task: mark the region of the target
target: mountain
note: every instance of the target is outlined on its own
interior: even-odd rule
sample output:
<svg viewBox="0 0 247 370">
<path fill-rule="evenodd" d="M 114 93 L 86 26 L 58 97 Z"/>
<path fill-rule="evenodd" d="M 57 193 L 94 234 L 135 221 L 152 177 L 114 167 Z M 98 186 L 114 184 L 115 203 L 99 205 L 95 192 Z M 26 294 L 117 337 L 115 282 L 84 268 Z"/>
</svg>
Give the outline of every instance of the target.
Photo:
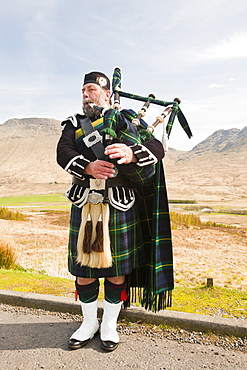
<svg viewBox="0 0 247 370">
<path fill-rule="evenodd" d="M 54 119 L 42 118 L 25 118 L 21 119 L 10 119 L 0 126 L 0 135 L 1 139 L 0 146 L 0 170 L 1 174 L 0 187 L 0 196 L 17 193 L 29 194 L 33 192 L 39 193 L 46 192 L 53 192 L 55 187 L 53 183 L 60 183 L 69 182 L 69 178 L 65 171 L 58 166 L 56 162 L 56 145 L 61 133 L 62 129 L 59 121 Z"/>
<path fill-rule="evenodd" d="M 3 136 L 10 138 L 21 138 L 37 137 L 37 135 L 46 136 L 50 136 L 61 133 L 61 128 L 58 120 L 45 118 L 28 118 L 18 119 L 14 118 L 7 121 L 4 124 L 0 125 L 0 131 Z"/>
<path fill-rule="evenodd" d="M 243 200 L 247 197 L 247 126 L 242 129 L 218 130 L 191 150 L 186 152 L 169 149 L 164 160 L 168 189 L 170 199 L 221 200 L 236 198 Z M 71 178 L 56 162 L 56 148 L 62 129 L 59 121 L 46 118 L 25 118 L 21 119 L 10 119 L 0 126 L 0 171 L 1 175 L 0 184 L 0 196 L 20 194 L 63 192 L 68 188 Z"/>
<path fill-rule="evenodd" d="M 226 200 L 234 198 L 244 200 L 247 196 L 247 126 L 242 129 L 219 130 L 197 145 L 190 151 L 177 153 L 169 150 L 165 160 L 168 186 L 170 198 L 174 198 L 204 200 Z"/>
<path fill-rule="evenodd" d="M 199 155 L 211 152 L 215 153 L 230 152 L 237 151 L 247 149 L 247 126 L 240 130 L 235 128 L 227 130 L 219 130 L 215 132 L 205 140 L 200 143 L 193 148 L 192 151 L 193 154 Z"/>
</svg>

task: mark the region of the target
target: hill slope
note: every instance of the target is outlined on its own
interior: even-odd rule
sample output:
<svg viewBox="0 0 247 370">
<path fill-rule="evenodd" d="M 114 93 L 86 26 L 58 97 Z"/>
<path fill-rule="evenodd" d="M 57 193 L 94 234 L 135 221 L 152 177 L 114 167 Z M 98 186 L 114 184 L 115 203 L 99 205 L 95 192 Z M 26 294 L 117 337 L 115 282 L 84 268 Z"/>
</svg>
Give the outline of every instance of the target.
<svg viewBox="0 0 247 370">
<path fill-rule="evenodd" d="M 197 145 L 190 152 L 181 152 L 173 149 L 169 150 L 164 161 L 165 165 L 169 196 L 172 199 L 216 200 L 237 198 L 241 199 L 247 196 L 247 127 L 241 129 L 219 130 Z M 51 192 L 65 192 L 70 182 L 70 176 L 56 164 L 56 146 L 62 130 L 59 121 L 53 119 L 39 118 L 25 118 L 23 119 L 11 119 L 0 126 L 0 169 L 1 173 L 0 188 L 0 196 L 6 196 L 16 194 L 25 194 Z"/>
<path fill-rule="evenodd" d="M 242 130 L 234 128 L 229 130 L 219 130 L 215 132 L 205 140 L 195 146 L 191 152 L 194 154 L 204 154 L 209 152 L 218 153 L 238 151 L 242 151 L 247 149 L 247 127 L 244 127 Z"/>
<path fill-rule="evenodd" d="M 241 130 L 237 129 L 223 130 L 219 130 L 214 133 L 205 140 L 194 147 L 191 151 L 178 154 L 171 151 L 167 153 L 167 157 L 165 160 L 170 199 L 179 197 L 183 199 L 224 200 L 235 198 L 240 199 L 247 196 L 247 126 Z"/>
<path fill-rule="evenodd" d="M 1 139 L 0 146 L 0 169 L 1 173 L 0 190 L 0 195 L 3 196 L 9 193 L 21 192 L 25 194 L 29 194 L 33 192 L 41 193 L 47 191 L 53 191 L 52 183 L 57 182 L 69 182 L 69 178 L 65 171 L 60 168 L 56 162 L 56 145 L 61 133 L 62 129 L 59 121 L 53 119 L 41 118 L 26 118 L 24 119 L 13 119 L 9 120 L 0 126 L 0 135 Z"/>
</svg>

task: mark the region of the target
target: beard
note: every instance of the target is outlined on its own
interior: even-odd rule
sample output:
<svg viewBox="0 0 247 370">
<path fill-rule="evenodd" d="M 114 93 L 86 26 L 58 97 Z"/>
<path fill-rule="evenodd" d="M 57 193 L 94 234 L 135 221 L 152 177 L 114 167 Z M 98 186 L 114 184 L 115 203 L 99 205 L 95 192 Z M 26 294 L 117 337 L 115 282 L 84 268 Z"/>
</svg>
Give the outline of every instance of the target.
<svg viewBox="0 0 247 370">
<path fill-rule="evenodd" d="M 86 116 L 96 118 L 96 119 L 101 117 L 101 115 L 100 111 L 94 108 L 87 104 L 87 103 L 91 103 L 99 107 L 106 108 L 108 108 L 108 105 L 104 99 L 104 96 L 103 91 L 95 102 L 88 98 L 83 99 L 83 111 Z"/>
</svg>

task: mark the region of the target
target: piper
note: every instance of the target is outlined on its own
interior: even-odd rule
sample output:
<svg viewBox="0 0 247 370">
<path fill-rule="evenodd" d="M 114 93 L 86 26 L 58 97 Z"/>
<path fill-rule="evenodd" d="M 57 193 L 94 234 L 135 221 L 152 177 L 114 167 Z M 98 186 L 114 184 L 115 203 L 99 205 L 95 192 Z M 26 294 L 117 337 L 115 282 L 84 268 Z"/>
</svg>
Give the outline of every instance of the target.
<svg viewBox="0 0 247 370">
<path fill-rule="evenodd" d="M 65 195 L 72 202 L 69 241 L 68 263 L 70 273 L 75 276 L 76 293 L 80 300 L 84 321 L 69 340 L 69 349 L 77 349 L 83 347 L 93 338 L 99 328 L 97 313 L 97 301 L 99 289 L 99 278 L 104 278 L 104 310 L 100 332 L 101 347 L 106 351 L 114 351 L 118 345 L 120 339 L 117 330 L 117 320 L 123 303 L 126 308 L 137 299 L 136 290 L 142 305 L 147 309 L 157 311 L 171 304 L 171 292 L 174 286 L 173 276 L 172 249 L 169 213 L 162 159 L 164 155 L 163 145 L 150 133 L 148 141 L 143 133 L 147 128 L 147 124 L 141 119 L 142 134 L 131 121 L 138 116 L 133 110 L 112 110 L 110 98 L 111 94 L 109 78 L 104 74 L 96 71 L 85 74 L 82 90 L 84 115 L 76 114 L 62 122 L 63 130 L 57 146 L 57 163 L 72 176 L 72 185 Z M 112 138 L 111 144 L 103 138 L 109 133 Z M 106 187 L 108 192 L 108 199 L 104 202 Z M 106 147 L 102 149 L 102 143 L 106 142 Z M 95 107 L 103 107 L 103 111 Z"/>
</svg>

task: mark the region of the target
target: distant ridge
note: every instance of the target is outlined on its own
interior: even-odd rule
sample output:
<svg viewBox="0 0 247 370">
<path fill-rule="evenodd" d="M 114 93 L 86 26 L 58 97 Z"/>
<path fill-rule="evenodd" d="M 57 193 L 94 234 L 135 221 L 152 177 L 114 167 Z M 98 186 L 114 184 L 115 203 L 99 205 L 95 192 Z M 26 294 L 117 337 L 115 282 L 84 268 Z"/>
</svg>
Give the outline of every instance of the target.
<svg viewBox="0 0 247 370">
<path fill-rule="evenodd" d="M 165 161 L 168 186 L 170 198 L 176 199 L 177 196 L 181 199 L 209 200 L 217 200 L 242 199 L 247 209 L 247 126 L 241 129 L 218 130 L 211 135 L 206 139 L 194 147 L 191 151 L 179 153 L 168 151 Z"/>
<path fill-rule="evenodd" d="M 222 152 L 231 151 L 241 151 L 247 148 L 247 126 L 242 129 L 233 128 L 228 130 L 224 130 L 222 129 L 215 132 L 206 139 L 200 143 L 195 146 L 192 150 L 193 154 L 204 154 L 210 152 L 218 153 Z"/>
<path fill-rule="evenodd" d="M 167 180 L 169 197 L 173 199 L 193 199 L 197 200 L 204 199 L 228 199 L 234 197 L 247 198 L 247 126 L 242 129 L 218 130 L 196 146 L 190 151 L 185 152 L 171 149 L 167 152 L 164 160 Z M 44 118 L 35 118 L 11 119 L 0 125 L 0 171 L 1 175 L 0 184 L 0 196 L 5 196 L 17 194 L 23 194 L 53 192 L 65 192 L 72 178 L 61 168 L 56 164 L 56 146 L 62 131 L 59 120 Z"/>
<path fill-rule="evenodd" d="M 53 119 L 32 117 L 34 118 L 10 119 L 0 126 L 0 169 L 1 173 L 0 188 L 0 196 L 5 196 L 11 193 L 12 194 L 20 193 L 24 194 L 37 193 L 53 192 L 57 190 L 63 191 L 64 185 L 61 189 L 57 189 L 56 183 L 61 183 L 68 182 L 69 184 L 70 179 L 64 170 L 59 167 L 56 162 L 56 146 L 62 131 L 60 121 Z"/>
<path fill-rule="evenodd" d="M 13 137 L 16 135 L 21 138 L 40 135 L 44 136 L 48 136 L 58 134 L 62 131 L 61 130 L 60 121 L 54 119 L 44 118 L 38 118 L 32 117 L 34 118 L 26 118 L 18 119 L 16 118 L 8 120 L 0 126 L 0 131 L 1 135 L 8 137 Z"/>
</svg>

